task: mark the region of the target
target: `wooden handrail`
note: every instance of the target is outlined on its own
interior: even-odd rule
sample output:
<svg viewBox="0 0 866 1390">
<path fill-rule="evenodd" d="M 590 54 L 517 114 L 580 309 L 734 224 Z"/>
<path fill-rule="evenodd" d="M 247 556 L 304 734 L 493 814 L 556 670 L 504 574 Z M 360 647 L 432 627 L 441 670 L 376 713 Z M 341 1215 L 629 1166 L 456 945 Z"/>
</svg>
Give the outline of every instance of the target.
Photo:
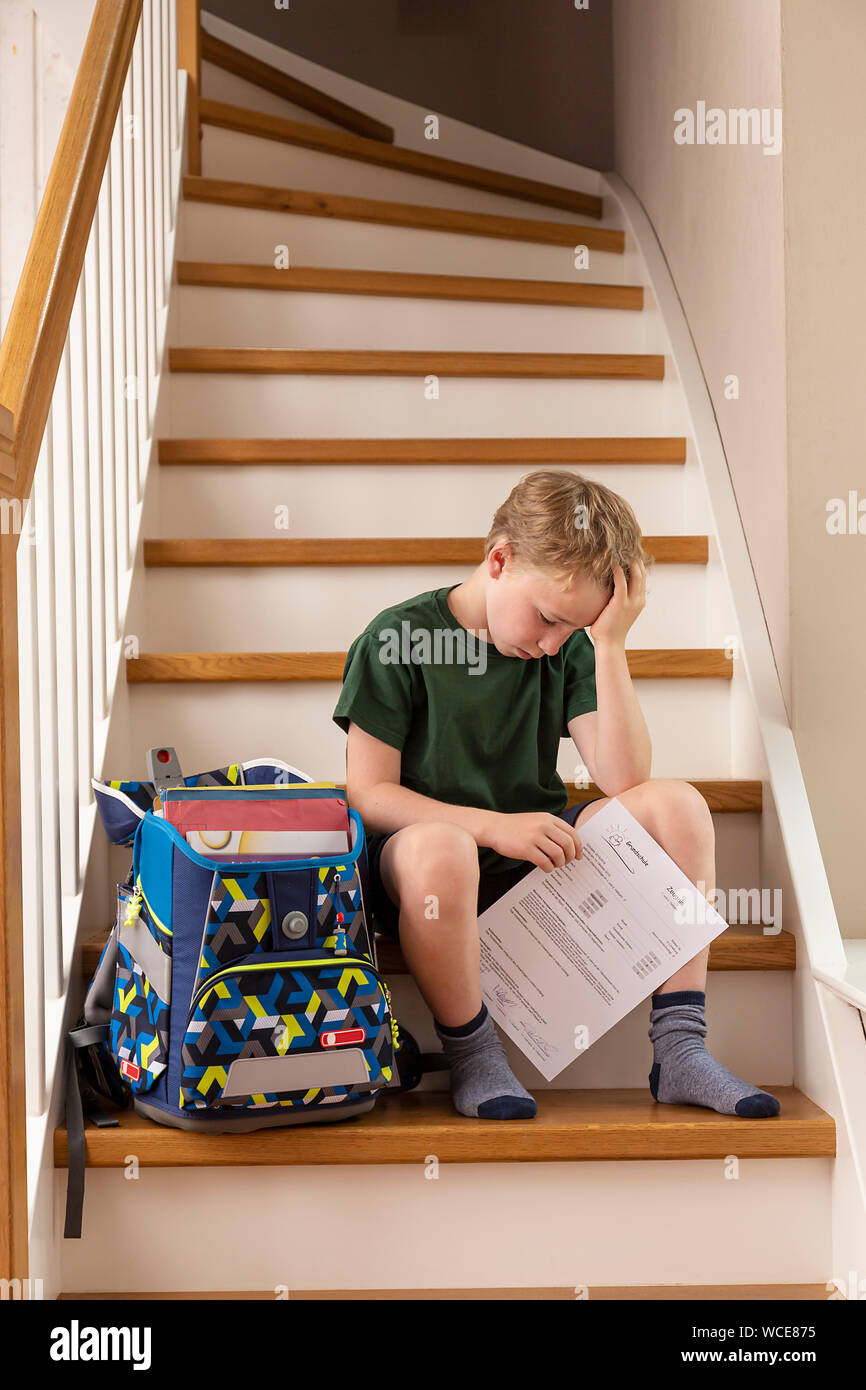
<svg viewBox="0 0 866 1390">
<path fill-rule="evenodd" d="M 202 136 L 199 110 L 201 82 L 202 32 L 200 21 L 200 0 L 177 0 L 178 67 L 187 71 L 188 77 L 187 100 L 186 161 L 186 173 L 192 175 L 201 175 L 201 140 Z"/>
<path fill-rule="evenodd" d="M 142 0 L 99 0 L 96 5 L 13 305 L 0 349 L 0 403 L 13 418 L 11 436 L 0 437 L 0 475 L 5 494 L 23 500 L 29 496 L 90 233 L 142 8 Z"/>
</svg>

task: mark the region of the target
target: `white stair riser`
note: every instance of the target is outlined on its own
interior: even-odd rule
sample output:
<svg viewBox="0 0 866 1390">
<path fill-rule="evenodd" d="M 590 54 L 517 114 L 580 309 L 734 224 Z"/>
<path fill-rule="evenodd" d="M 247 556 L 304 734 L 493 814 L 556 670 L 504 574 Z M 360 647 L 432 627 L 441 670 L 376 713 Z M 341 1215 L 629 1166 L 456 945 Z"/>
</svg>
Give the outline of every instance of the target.
<svg viewBox="0 0 866 1390">
<path fill-rule="evenodd" d="M 368 437 L 534 436 L 683 435 L 688 431 L 679 384 L 673 380 L 524 379 L 439 377 L 439 399 L 425 399 L 425 370 L 414 376 L 383 376 L 173 372 L 170 384 L 170 434 L 196 438 L 203 434 L 231 436 Z"/>
<path fill-rule="evenodd" d="M 179 285 L 176 289 L 177 311 L 171 345 L 195 347 L 344 349 L 366 348 L 447 351 L 638 353 L 664 351 L 664 344 L 648 342 L 647 325 L 639 311 L 582 307 L 469 302 L 415 298 Z"/>
<path fill-rule="evenodd" d="M 183 766 L 210 768 L 263 753 L 280 757 L 322 779 L 345 780 L 345 736 L 331 718 L 339 696 L 340 682 L 307 682 L 207 683 L 148 683 L 132 687 L 132 747 L 138 749 L 169 742 L 183 751 Z M 639 699 L 649 728 L 654 733 L 652 777 L 695 778 L 725 778 L 731 776 L 728 734 L 728 691 L 715 688 L 722 682 L 669 681 L 639 681 Z M 562 740 L 558 769 L 564 780 L 573 780 L 578 759 L 571 741 Z M 757 876 L 748 879 L 738 876 L 737 882 L 758 882 Z"/>
<path fill-rule="evenodd" d="M 287 247 L 290 263 L 326 267 L 521 278 L 565 280 L 575 283 L 641 283 L 624 276 L 623 254 L 590 249 L 586 268 L 576 269 L 573 247 L 438 231 L 201 202 L 190 199 L 181 204 L 178 260 L 224 260 L 273 265 L 276 248 Z M 288 187 L 307 188 L 295 179 Z"/>
<path fill-rule="evenodd" d="M 705 515 L 686 513 L 683 496 L 683 464 L 523 463 L 482 464 L 324 464 L 162 465 L 148 487 L 145 537 L 381 536 L 404 537 L 468 535 L 487 538 L 497 509 L 525 475 L 541 469 L 576 474 L 601 484 L 627 500 L 644 535 L 707 534 Z M 189 412 L 165 414 L 161 437 L 221 437 L 212 412 L 200 417 L 196 428 Z M 440 403 L 425 402 L 425 412 L 413 411 L 406 438 L 421 437 L 420 424 L 431 426 L 430 439 L 449 437 L 437 427 Z M 283 410 L 276 436 L 322 438 L 322 417 L 306 422 L 315 428 L 302 437 L 296 421 Z M 264 438 L 270 434 L 259 417 L 249 410 L 239 437 Z M 414 583 L 418 571 L 407 572 L 398 594 L 403 596 L 448 582 L 446 574 L 435 584 Z M 177 394 L 208 390 L 204 377 L 175 382 Z M 383 414 L 381 439 L 396 436 L 392 422 Z M 263 394 L 265 379 L 248 377 L 245 384 Z M 707 566 L 689 567 L 687 589 Z M 307 389 L 326 390 L 321 379 L 304 378 Z M 287 518 L 289 530 L 275 531 L 275 520 Z M 346 438 L 361 437 L 345 419 Z M 650 620 L 646 608 L 632 637 Z M 619 424 L 628 435 L 639 433 L 623 419 Z M 663 567 L 658 563 L 649 579 L 655 585 Z M 270 396 L 279 395 L 279 385 L 270 378 Z M 496 421 L 491 438 L 504 437 Z M 342 392 L 347 381 L 330 378 Z M 241 394 L 237 376 L 231 378 L 234 391 Z M 677 639 L 668 627 L 665 645 Z M 689 600 L 679 597 L 677 615 Z M 217 398 L 217 386 L 209 385 L 211 396 Z"/>
<path fill-rule="evenodd" d="M 201 173 L 205 176 L 328 192 L 346 196 L 372 198 L 580 225 L 599 227 L 618 227 L 622 224 L 606 216 L 600 219 L 576 211 L 400 170 L 204 123 L 203 127 Z M 458 140 L 429 141 L 425 153 L 462 162 L 472 162 Z M 614 209 L 609 199 L 607 212 Z"/>
<path fill-rule="evenodd" d="M 174 568 L 150 568 L 146 574 L 150 601 L 147 625 L 141 635 L 144 650 L 183 651 L 280 651 L 345 650 L 376 614 L 410 596 L 462 582 L 471 575 L 475 566 L 462 564 L 420 565 L 399 566 L 298 566 Z M 675 642 L 683 647 L 704 646 L 703 575 L 697 568 L 690 584 L 683 583 L 682 566 L 655 565 L 648 580 L 649 602 L 629 639 L 629 647 L 663 647 Z M 274 539 L 287 533 L 273 531 Z"/>
<path fill-rule="evenodd" d="M 132 1181 L 120 1170 L 89 1170 L 82 1239 L 62 1243 L 62 1287 L 66 1293 L 90 1290 L 180 1291 L 290 1289 L 467 1287 L 781 1283 L 823 1281 L 832 1276 L 829 1213 L 830 1159 L 742 1159 L 736 1171 L 732 1160 L 439 1164 L 437 1178 L 431 1155 L 413 1164 L 179 1169 L 142 1168 Z M 57 1229 L 62 1229 L 66 1170 L 55 1174 Z"/>
<path fill-rule="evenodd" d="M 793 1084 L 791 1034 L 792 972 L 708 971 L 705 1046 L 718 1061 L 739 1077 L 758 1086 L 789 1086 Z M 548 1083 L 504 1029 L 497 1029 L 513 1073 L 534 1096 L 549 1089 L 582 1090 L 616 1088 L 647 1088 L 654 1050 L 648 1036 L 652 1004 L 649 996 Z M 414 1036 L 422 1051 L 441 1052 L 441 1044 L 434 1031 L 431 1012 L 411 975 L 387 974 L 395 1018 Z M 424 1075 L 419 1090 L 448 1091 L 448 1076 L 444 1070 Z M 576 1014 L 573 1025 L 582 1023 Z"/>
</svg>

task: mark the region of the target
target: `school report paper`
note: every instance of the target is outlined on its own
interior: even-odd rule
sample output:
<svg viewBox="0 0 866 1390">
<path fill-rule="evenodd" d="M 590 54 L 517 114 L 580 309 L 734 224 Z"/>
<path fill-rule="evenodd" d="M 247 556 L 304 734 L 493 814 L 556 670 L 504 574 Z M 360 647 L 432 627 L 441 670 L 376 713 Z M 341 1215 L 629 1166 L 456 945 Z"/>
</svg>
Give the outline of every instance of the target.
<svg viewBox="0 0 866 1390">
<path fill-rule="evenodd" d="M 727 923 L 629 811 L 615 798 L 578 830 L 584 856 L 548 872 L 536 867 L 479 917 L 481 994 L 494 1020 L 549 1081 L 726 929 Z"/>
</svg>

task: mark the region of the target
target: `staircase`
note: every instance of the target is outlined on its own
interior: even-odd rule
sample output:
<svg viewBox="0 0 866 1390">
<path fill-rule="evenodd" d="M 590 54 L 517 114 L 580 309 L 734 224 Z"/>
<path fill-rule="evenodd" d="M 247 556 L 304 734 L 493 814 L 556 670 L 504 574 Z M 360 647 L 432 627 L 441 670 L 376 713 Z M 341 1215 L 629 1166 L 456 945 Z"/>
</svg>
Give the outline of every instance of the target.
<svg viewBox="0 0 866 1390">
<path fill-rule="evenodd" d="M 185 174 L 163 379 L 157 410 L 158 464 L 148 476 L 140 557 L 126 630 L 138 640 L 117 699 L 105 777 L 136 777 L 147 746 L 174 743 L 188 772 L 270 754 L 343 785 L 346 740 L 331 719 L 347 647 L 375 613 L 402 597 L 463 579 L 479 561 L 494 508 L 529 468 L 560 465 L 588 472 L 629 498 L 657 562 L 628 659 L 654 743 L 653 776 L 691 780 L 714 812 L 719 889 L 769 886 L 762 819 L 767 769 L 737 641 L 738 625 L 665 326 L 621 205 L 602 176 L 478 132 L 436 154 L 399 146 L 389 126 L 270 67 L 217 36 L 231 28 L 212 19 L 202 44 L 202 174 Z M 707 1046 L 724 1065 L 780 1097 L 780 1116 L 751 1122 L 697 1107 L 656 1105 L 649 1096 L 649 1000 L 549 1084 L 504 1035 L 510 1066 L 539 1102 L 535 1120 L 503 1123 L 462 1118 L 449 1103 L 444 1073 L 428 1074 L 415 1092 L 381 1097 L 370 1114 L 344 1123 L 234 1135 L 185 1134 L 122 1112 L 118 1128 L 86 1129 L 88 1171 L 83 1238 L 62 1248 L 64 1293 L 261 1291 L 287 1285 L 293 1297 L 394 1291 L 471 1296 L 628 1296 L 778 1296 L 823 1298 L 832 1273 L 831 1198 L 835 1119 L 795 1085 L 795 1017 L 802 966 L 796 922 L 771 935 L 755 920 L 734 924 L 711 946 Z M 391 986 L 395 1014 L 426 1050 L 439 1050 L 431 1019 L 394 942 L 380 942 L 379 963 Z M 572 803 L 602 793 L 582 782 L 576 749 L 563 740 L 559 766 Z M 83 980 L 90 978 L 106 930 L 95 931 L 83 950 Z M 61 1125 L 53 1142 L 59 1188 L 65 1189 L 66 1135 Z M 126 870 L 128 854 L 112 850 L 108 889 Z M 588 248 L 589 266 L 575 269 L 575 247 Z"/>
</svg>

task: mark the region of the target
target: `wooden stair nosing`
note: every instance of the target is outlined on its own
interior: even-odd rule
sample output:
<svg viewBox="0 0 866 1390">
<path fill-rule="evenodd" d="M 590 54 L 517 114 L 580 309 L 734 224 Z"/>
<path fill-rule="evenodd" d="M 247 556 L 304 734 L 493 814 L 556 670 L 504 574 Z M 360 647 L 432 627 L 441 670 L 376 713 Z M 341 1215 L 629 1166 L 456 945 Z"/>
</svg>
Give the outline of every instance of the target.
<svg viewBox="0 0 866 1390">
<path fill-rule="evenodd" d="M 792 971 L 796 969 L 796 937 L 784 929 L 773 936 L 764 936 L 760 925 L 745 926 L 731 923 L 725 932 L 711 942 L 707 969 L 716 972 Z M 377 935 L 375 940 L 378 968 L 385 976 L 410 974 L 397 939 L 384 935 Z M 101 938 L 94 938 L 88 960 L 92 960 L 94 970 L 98 962 L 97 944 L 100 950 L 108 936 L 106 932 Z"/>
<path fill-rule="evenodd" d="M 638 312 L 644 308 L 643 286 L 587 282 L 581 283 L 482 276 L 400 272 L 305 266 L 278 267 L 251 263 L 182 261 L 177 263 L 178 284 L 186 286 L 414 298 L 513 303 L 537 306 L 581 307 Z"/>
<path fill-rule="evenodd" d="M 341 681 L 347 653 L 319 651 L 270 652 L 146 652 L 126 659 L 126 680 L 130 683 L 173 682 L 236 682 Z M 629 673 L 633 679 L 733 679 L 733 660 L 724 649 L 707 648 L 651 649 L 626 650 Z"/>
<path fill-rule="evenodd" d="M 828 1283 L 703 1286 L 678 1284 L 649 1286 L 608 1286 L 586 1285 L 586 1298 L 592 1301 L 738 1301 L 822 1301 L 828 1298 Z M 288 1297 L 293 1301 L 384 1301 L 469 1301 L 575 1301 L 575 1286 L 540 1286 L 516 1287 L 508 1286 L 495 1288 L 369 1289 L 288 1289 Z M 137 1292 L 95 1291 L 59 1293 L 58 1301 L 144 1301 L 237 1300 L 274 1302 L 274 1289 L 253 1291 L 159 1291 Z"/>
<path fill-rule="evenodd" d="M 617 229 L 454 209 L 228 180 L 186 174 L 183 178 L 183 195 L 186 200 L 257 210 L 395 226 L 408 230 L 422 230 L 569 247 L 584 246 L 587 250 L 622 255 L 625 248 L 624 231 Z"/>
<path fill-rule="evenodd" d="M 216 37 L 202 27 L 200 45 L 201 58 L 255 85 L 365 137 L 389 143 L 394 141 L 393 128 L 332 96 Z"/>
<path fill-rule="evenodd" d="M 445 377 L 478 378 L 664 380 L 665 354 L 617 354 L 472 351 L 345 349 L 266 349 L 175 347 L 167 349 L 170 372 L 269 374 L 419 376 L 432 374 Z"/>
<path fill-rule="evenodd" d="M 132 1151 L 142 1167 L 333 1164 L 421 1163 L 431 1151 L 444 1162 L 638 1161 L 724 1158 L 734 1152 L 741 1158 L 835 1157 L 835 1120 L 795 1088 L 759 1082 L 780 1100 L 781 1113 L 759 1121 L 724 1115 L 705 1108 L 654 1103 L 647 1088 L 576 1091 L 540 1088 L 535 1094 L 539 1112 L 533 1119 L 502 1122 L 463 1117 L 454 1110 L 449 1093 L 436 1091 L 381 1094 L 373 1110 L 344 1125 L 340 1123 L 275 1127 L 244 1134 L 204 1134 L 174 1129 L 127 1110 L 116 1111 L 117 1127 L 85 1127 L 86 1161 L 89 1168 L 123 1167 Z M 54 1132 L 54 1164 L 58 1169 L 68 1166 L 67 1131 L 61 1125 Z"/>
<path fill-rule="evenodd" d="M 796 968 L 796 940 L 792 933 L 784 930 L 773 936 L 764 936 L 759 926 L 740 927 L 733 925 L 711 942 L 708 966 L 709 971 L 759 971 L 774 970 L 791 971 Z M 386 977 L 410 974 L 397 939 L 384 935 L 376 935 L 375 943 L 378 968 Z M 82 973 L 86 981 L 91 979 L 109 934 L 106 930 L 82 941 Z"/>
<path fill-rule="evenodd" d="M 271 565 L 288 566 L 478 564 L 484 557 L 484 538 L 327 537 L 323 538 L 158 538 L 144 540 L 144 567 L 266 566 Z M 667 564 L 708 564 L 709 545 L 707 536 L 644 537 L 641 544 L 657 562 Z"/>
<path fill-rule="evenodd" d="M 523 464 L 544 463 L 685 464 L 687 444 L 685 437 L 485 438 L 396 438 L 314 439 L 229 437 L 225 438 L 162 438 L 158 440 L 159 465 L 216 464 L 395 464 Z"/>
<path fill-rule="evenodd" d="M 598 219 L 603 216 L 603 200 L 599 196 L 445 157 L 385 143 L 343 131 L 336 131 L 233 104 L 202 98 L 198 104 L 201 123 L 257 137 L 294 145 L 339 157 L 353 159 L 410 174 L 452 183 L 538 204 L 555 207 Z"/>
</svg>

